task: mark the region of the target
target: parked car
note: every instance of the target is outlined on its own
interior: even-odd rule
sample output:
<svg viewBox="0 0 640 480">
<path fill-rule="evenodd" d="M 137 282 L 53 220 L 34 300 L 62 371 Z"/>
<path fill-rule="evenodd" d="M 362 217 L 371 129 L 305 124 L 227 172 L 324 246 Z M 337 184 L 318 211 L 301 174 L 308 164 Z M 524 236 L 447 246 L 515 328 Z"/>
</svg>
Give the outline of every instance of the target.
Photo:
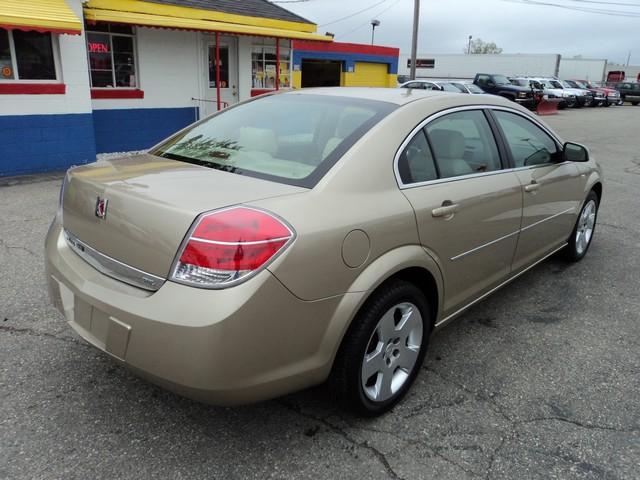
<svg viewBox="0 0 640 480">
<path fill-rule="evenodd" d="M 603 105 L 607 102 L 607 96 L 605 91 L 601 89 L 593 88 L 586 82 L 578 80 L 565 80 L 566 83 L 573 88 L 585 90 L 591 93 L 592 99 L 590 106 L 594 107 L 598 106 Z"/>
<path fill-rule="evenodd" d="M 586 80 L 575 80 L 591 89 L 599 90 L 603 92 L 606 98 L 606 102 L 602 105 L 607 107 L 611 105 L 616 105 L 621 103 L 620 94 L 615 88 L 605 85 L 600 86 Z"/>
<path fill-rule="evenodd" d="M 640 83 L 632 82 L 624 82 L 617 84 L 616 88 L 620 93 L 620 97 L 622 102 L 628 101 L 635 106 L 640 103 Z"/>
<path fill-rule="evenodd" d="M 478 73 L 475 77 L 473 83 L 481 88 L 485 92 L 501 96 L 534 110 L 536 103 L 535 93 L 531 88 L 518 86 L 511 83 L 507 77 L 503 75 L 494 74 Z"/>
<path fill-rule="evenodd" d="M 449 84 L 458 89 L 463 93 L 474 94 L 484 94 L 485 92 L 471 81 L 467 80 L 453 80 L 446 82 Z"/>
<path fill-rule="evenodd" d="M 546 88 L 552 89 L 556 91 L 562 91 L 569 94 L 569 99 L 574 98 L 576 102 L 572 104 L 568 102 L 568 106 L 579 108 L 590 105 L 593 99 L 592 95 L 589 91 L 572 87 L 560 80 L 553 78 L 538 78 L 538 80 Z"/>
<path fill-rule="evenodd" d="M 407 88 L 424 90 L 447 91 L 455 93 L 465 93 L 461 89 L 446 81 L 418 79 L 417 79 L 410 81 L 406 82 L 400 85 L 400 88 Z"/>
<path fill-rule="evenodd" d="M 400 88 L 404 88 L 426 90 L 432 90 L 441 91 L 443 88 L 434 81 L 422 79 L 417 79 L 413 80 L 410 80 L 406 82 L 399 85 Z"/>
<path fill-rule="evenodd" d="M 563 92 L 562 90 L 551 88 L 540 80 L 527 77 L 509 77 L 509 80 L 515 85 L 531 88 L 538 92 L 541 92 L 542 96 L 548 99 L 560 99 L 558 102 L 558 108 L 563 109 L 575 105 L 575 96 L 567 92 Z"/>
<path fill-rule="evenodd" d="M 584 146 L 564 141 L 534 115 L 505 98 L 395 89 L 329 88 L 298 90 L 260 96 L 196 122 L 143 154 L 71 168 L 63 180 L 59 207 L 46 239 L 46 268 L 51 300 L 81 337 L 140 375 L 173 391 L 199 400 L 228 405 L 264 400 L 329 380 L 336 398 L 365 416 L 386 412 L 403 397 L 420 371 L 431 332 L 557 251 L 573 262 L 584 258 L 592 241 L 602 190 L 602 171 Z"/>
</svg>

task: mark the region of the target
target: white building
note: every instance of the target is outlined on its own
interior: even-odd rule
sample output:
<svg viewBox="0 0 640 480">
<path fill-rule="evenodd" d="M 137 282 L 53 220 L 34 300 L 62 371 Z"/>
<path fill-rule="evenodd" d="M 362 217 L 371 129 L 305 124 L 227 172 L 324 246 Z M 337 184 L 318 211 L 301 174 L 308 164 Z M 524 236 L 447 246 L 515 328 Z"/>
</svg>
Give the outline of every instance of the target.
<svg viewBox="0 0 640 480">
<path fill-rule="evenodd" d="M 542 54 L 538 55 L 526 54 L 475 54 L 471 55 L 461 54 L 434 54 L 418 53 L 416 60 L 416 77 L 423 78 L 466 78 L 471 79 L 475 77 L 476 73 L 487 73 L 509 75 L 521 75 L 552 76 L 557 75 L 560 62 L 560 55 L 554 54 Z M 400 53 L 398 75 L 409 75 L 410 69 L 410 55 Z"/>
<path fill-rule="evenodd" d="M 640 67 L 608 63 L 607 59 L 595 59 L 575 57 L 566 59 L 559 54 L 439 54 L 418 53 L 416 61 L 416 78 L 461 78 L 473 79 L 476 73 L 484 73 L 501 74 L 509 76 L 541 76 L 558 77 L 564 79 L 578 79 L 587 80 L 598 83 L 608 81 L 610 72 L 624 72 L 625 81 L 640 81 Z M 400 53 L 398 69 L 398 76 L 401 81 L 410 74 L 410 54 Z"/>
<path fill-rule="evenodd" d="M 95 161 L 95 153 L 144 149 L 193 121 L 222 107 L 270 90 L 289 87 L 291 83 L 291 39 L 331 42 L 331 37 L 315 34 L 317 25 L 265 0 L 46 0 L 1 0 L 0 5 L 0 176 L 64 169 L 72 165 Z"/>
</svg>

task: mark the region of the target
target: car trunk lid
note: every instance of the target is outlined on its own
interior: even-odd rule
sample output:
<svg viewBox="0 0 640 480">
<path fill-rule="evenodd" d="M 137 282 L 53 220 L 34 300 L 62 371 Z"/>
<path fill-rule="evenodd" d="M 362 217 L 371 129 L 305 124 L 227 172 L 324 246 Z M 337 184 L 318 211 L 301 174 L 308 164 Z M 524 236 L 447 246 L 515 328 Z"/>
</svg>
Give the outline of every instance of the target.
<svg viewBox="0 0 640 480">
<path fill-rule="evenodd" d="M 82 242 L 102 254 L 127 265 L 166 279 L 176 254 L 194 219 L 202 212 L 272 197 L 303 192 L 303 188 L 245 176 L 178 161 L 144 154 L 126 158 L 99 162 L 70 170 L 63 198 L 63 224 L 65 229 Z M 100 208 L 104 208 L 104 217 L 100 218 Z"/>
</svg>

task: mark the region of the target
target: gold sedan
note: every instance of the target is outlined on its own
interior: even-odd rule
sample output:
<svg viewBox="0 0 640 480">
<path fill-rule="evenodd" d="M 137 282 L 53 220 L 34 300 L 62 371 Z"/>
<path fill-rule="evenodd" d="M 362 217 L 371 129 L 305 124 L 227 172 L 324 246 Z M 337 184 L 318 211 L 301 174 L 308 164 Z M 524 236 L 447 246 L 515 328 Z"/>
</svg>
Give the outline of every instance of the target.
<svg viewBox="0 0 640 480">
<path fill-rule="evenodd" d="M 60 206 L 46 239 L 47 276 L 52 300 L 78 335 L 137 373 L 178 393 L 204 401 L 227 405 L 260 401 L 330 380 L 330 386 L 345 405 L 366 416 L 384 413 L 404 396 L 420 370 L 431 332 L 542 260 L 561 250 L 568 260 L 577 261 L 585 255 L 592 240 L 602 191 L 602 171 L 583 146 L 565 142 L 528 111 L 501 97 L 394 89 L 340 89 L 299 90 L 254 99 L 197 122 L 142 155 L 77 167 L 67 173 L 60 196 Z"/>
</svg>

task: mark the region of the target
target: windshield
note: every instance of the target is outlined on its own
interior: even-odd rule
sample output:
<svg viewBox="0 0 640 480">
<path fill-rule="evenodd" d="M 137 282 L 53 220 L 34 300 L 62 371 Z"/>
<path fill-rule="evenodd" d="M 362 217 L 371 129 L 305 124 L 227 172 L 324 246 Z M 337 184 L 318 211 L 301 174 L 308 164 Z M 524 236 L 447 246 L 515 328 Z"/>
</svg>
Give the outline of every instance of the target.
<svg viewBox="0 0 640 480">
<path fill-rule="evenodd" d="M 508 85 L 511 83 L 506 76 L 500 75 L 494 75 L 493 78 L 494 82 L 498 85 Z"/>
<path fill-rule="evenodd" d="M 555 88 L 562 89 L 563 87 L 561 83 L 555 80 L 548 80 L 545 82 L 553 88 Z"/>
<path fill-rule="evenodd" d="M 454 92 L 459 93 L 467 93 L 467 91 L 462 87 L 455 84 L 449 83 L 443 83 L 439 84 L 441 85 L 444 91 Z"/>
<path fill-rule="evenodd" d="M 469 92 L 474 93 L 481 94 L 485 93 L 481 88 L 474 84 L 470 83 L 465 83 L 463 87 L 464 88 L 466 88 Z"/>
<path fill-rule="evenodd" d="M 356 141 L 385 116 L 395 109 L 396 105 L 384 102 L 322 95 L 300 94 L 282 94 L 268 96 L 245 103 L 221 112 L 200 122 L 172 137 L 149 153 L 162 157 L 193 163 L 220 170 L 306 187 L 313 187 L 326 172 Z"/>
<path fill-rule="evenodd" d="M 565 81 L 560 81 L 561 85 L 565 88 L 575 88 L 575 86 L 571 85 L 569 82 Z"/>
<path fill-rule="evenodd" d="M 563 82 L 564 83 L 568 86 L 572 88 L 586 88 L 578 82 L 576 81 L 568 80 Z"/>
</svg>

